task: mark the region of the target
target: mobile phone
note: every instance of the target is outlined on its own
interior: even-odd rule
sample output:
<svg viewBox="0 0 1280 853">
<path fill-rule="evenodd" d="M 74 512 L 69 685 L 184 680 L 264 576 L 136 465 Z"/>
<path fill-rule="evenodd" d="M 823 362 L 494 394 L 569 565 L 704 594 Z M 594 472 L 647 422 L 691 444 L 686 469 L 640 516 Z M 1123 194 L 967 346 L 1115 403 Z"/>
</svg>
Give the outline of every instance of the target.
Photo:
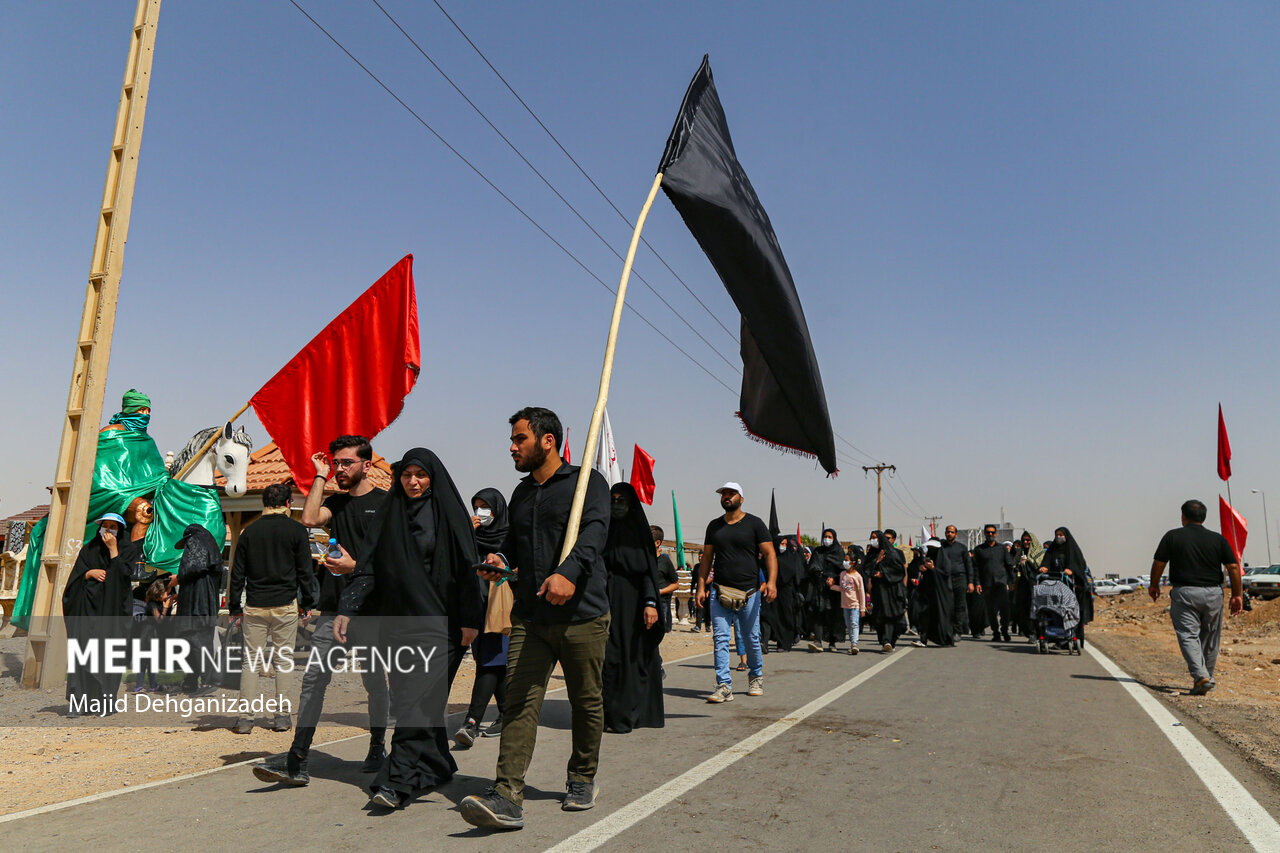
<svg viewBox="0 0 1280 853">
<path fill-rule="evenodd" d="M 514 579 L 517 575 L 517 571 L 508 567 L 498 567 L 485 563 L 477 563 L 472 567 L 478 571 L 483 571 L 497 573 L 507 579 Z"/>
</svg>

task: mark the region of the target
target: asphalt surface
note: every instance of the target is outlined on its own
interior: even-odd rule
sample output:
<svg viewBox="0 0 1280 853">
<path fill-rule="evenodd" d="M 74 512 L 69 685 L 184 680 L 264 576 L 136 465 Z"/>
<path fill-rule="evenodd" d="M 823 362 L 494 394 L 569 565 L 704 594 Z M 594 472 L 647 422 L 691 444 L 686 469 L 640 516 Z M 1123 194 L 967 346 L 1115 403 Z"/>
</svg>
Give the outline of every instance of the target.
<svg viewBox="0 0 1280 853">
<path fill-rule="evenodd" d="M 773 653 L 766 658 L 766 695 L 747 698 L 745 673 L 735 673 L 736 701 L 717 707 L 703 701 L 714 680 L 709 654 L 668 665 L 666 729 L 605 736 L 601 759 L 599 804 L 592 812 L 560 812 L 570 709 L 562 691 L 549 696 L 528 783 L 524 831 L 494 834 L 465 825 L 455 807 L 460 798 L 484 790 L 493 771 L 498 742 L 483 738 L 469 751 L 456 753 L 461 772 L 449 786 L 422 795 L 395 813 L 368 809 L 367 777 L 356 770 L 367 743 L 361 737 L 313 750 L 309 788 L 285 789 L 263 785 L 243 766 L 7 822 L 0 829 L 6 849 L 44 850 L 189 849 L 233 845 L 273 850 L 366 849 L 409 843 L 456 851 L 685 849 L 941 851 L 1255 850 L 1161 729 L 1093 658 L 1035 654 L 1030 645 L 964 641 L 955 649 L 909 649 L 881 655 L 864 635 L 862 654 Z M 1280 789 L 1213 736 L 1184 718 L 1184 724 L 1273 818 L 1280 816 Z"/>
</svg>

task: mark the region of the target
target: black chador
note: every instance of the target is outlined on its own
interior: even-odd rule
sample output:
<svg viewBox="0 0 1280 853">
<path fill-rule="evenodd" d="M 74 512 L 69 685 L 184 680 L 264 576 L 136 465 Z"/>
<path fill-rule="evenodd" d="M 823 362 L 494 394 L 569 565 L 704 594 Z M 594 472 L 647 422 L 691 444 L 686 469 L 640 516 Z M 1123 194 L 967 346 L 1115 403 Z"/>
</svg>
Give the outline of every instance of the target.
<svg viewBox="0 0 1280 853">
<path fill-rule="evenodd" d="M 416 448 L 407 452 L 394 468 L 395 480 L 367 533 L 366 548 L 340 601 L 341 615 L 377 615 L 380 649 L 398 657 L 388 671 L 393 715 L 397 722 L 389 754 L 370 789 L 386 787 L 404 795 L 448 782 L 457 770 L 444 727 L 449 688 L 462 657 L 461 630 L 483 628 L 484 610 L 480 581 L 474 567 L 478 560 L 470 514 L 446 468 L 430 449 Z M 410 499 L 400 477 L 408 466 L 420 467 L 431 480 L 424 494 Z M 441 657 L 448 658 L 443 672 Z"/>
<path fill-rule="evenodd" d="M 762 603 L 762 633 L 767 613 L 770 638 L 776 640 L 779 651 L 790 651 L 797 637 L 797 591 L 805 576 L 805 561 L 799 540 L 793 536 L 785 536 L 775 539 L 777 558 L 777 596 L 774 602 Z"/>
<path fill-rule="evenodd" d="M 611 488 L 611 519 L 603 558 L 608 574 L 608 593 L 610 605 L 610 630 L 603 670 L 604 725 L 607 732 L 625 733 L 637 728 L 659 728 L 665 726 L 659 646 L 665 630 L 660 619 L 647 629 L 644 622 L 646 608 L 657 608 L 659 601 L 656 555 L 650 527 L 635 490 L 629 484 L 621 483 Z"/>
<path fill-rule="evenodd" d="M 888 536 L 882 534 L 874 561 L 868 567 L 871 578 L 870 598 L 872 602 L 873 619 L 877 632 L 878 641 L 881 645 L 894 646 L 905 629 L 906 593 L 905 583 L 906 573 L 905 555 L 890 540 Z"/>
<path fill-rule="evenodd" d="M 953 623 L 954 617 L 953 608 L 955 599 L 950 578 L 940 574 L 936 568 L 938 547 L 928 547 L 914 598 L 917 605 L 917 629 L 922 643 L 943 646 L 954 646 L 956 641 Z"/>
<path fill-rule="evenodd" d="M 132 603 L 130 549 L 135 543 L 128 542 L 122 523 L 104 521 L 115 529 L 118 537 L 118 553 L 114 558 L 100 533 L 82 547 L 65 588 L 62 601 L 68 640 L 76 640 L 84 644 L 128 637 L 131 624 Z M 90 672 L 87 667 L 78 666 L 75 672 L 68 672 L 66 691 L 70 713 L 106 715 L 113 712 L 113 705 L 122 677 L 121 673 Z M 100 670 L 104 649 L 100 647 L 98 658 Z M 104 577 L 96 575 L 100 570 Z"/>
</svg>

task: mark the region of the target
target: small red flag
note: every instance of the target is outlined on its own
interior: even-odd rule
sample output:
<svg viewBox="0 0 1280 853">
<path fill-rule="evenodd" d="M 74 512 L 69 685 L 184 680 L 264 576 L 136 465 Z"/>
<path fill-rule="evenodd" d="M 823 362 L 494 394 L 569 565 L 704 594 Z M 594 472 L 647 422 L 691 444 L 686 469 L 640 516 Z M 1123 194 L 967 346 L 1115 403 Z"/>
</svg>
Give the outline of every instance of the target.
<svg viewBox="0 0 1280 853">
<path fill-rule="evenodd" d="M 656 484 L 653 472 L 655 459 L 635 444 L 630 483 L 637 493 L 640 501 L 648 505 L 652 505 Z"/>
<path fill-rule="evenodd" d="M 1227 539 L 1236 555 L 1237 561 L 1241 561 L 1247 538 L 1247 522 L 1220 494 L 1220 523 L 1223 536 Z"/>
<path fill-rule="evenodd" d="M 1225 481 L 1231 477 L 1231 451 L 1221 405 L 1219 403 L 1218 422 L 1217 467 L 1219 478 Z"/>
<path fill-rule="evenodd" d="M 412 255 L 404 257 L 316 336 L 250 399 L 261 423 L 277 444 L 300 490 L 306 495 L 314 479 L 310 455 L 326 448 L 331 440 L 343 434 L 361 435 L 372 439 L 397 417 L 418 376 L 421 364 L 417 304 L 412 271 Z"/>
<path fill-rule="evenodd" d="M 571 453 L 569 445 L 569 429 L 566 427 L 565 434 L 563 459 L 566 464 L 571 464 Z"/>
</svg>

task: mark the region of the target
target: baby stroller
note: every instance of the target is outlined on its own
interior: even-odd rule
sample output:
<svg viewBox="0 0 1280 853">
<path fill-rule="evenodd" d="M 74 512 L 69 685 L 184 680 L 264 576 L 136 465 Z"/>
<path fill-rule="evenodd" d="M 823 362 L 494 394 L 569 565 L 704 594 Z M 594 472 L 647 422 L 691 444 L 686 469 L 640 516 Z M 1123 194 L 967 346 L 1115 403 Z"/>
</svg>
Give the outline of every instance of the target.
<svg viewBox="0 0 1280 853">
<path fill-rule="evenodd" d="M 1072 587 L 1070 577 L 1052 573 L 1040 574 L 1032 594 L 1031 612 L 1040 654 L 1047 654 L 1051 643 L 1056 648 L 1064 648 L 1071 654 L 1081 655 L 1082 645 L 1078 637 L 1078 628 L 1080 620 L 1079 605 Z"/>
</svg>

